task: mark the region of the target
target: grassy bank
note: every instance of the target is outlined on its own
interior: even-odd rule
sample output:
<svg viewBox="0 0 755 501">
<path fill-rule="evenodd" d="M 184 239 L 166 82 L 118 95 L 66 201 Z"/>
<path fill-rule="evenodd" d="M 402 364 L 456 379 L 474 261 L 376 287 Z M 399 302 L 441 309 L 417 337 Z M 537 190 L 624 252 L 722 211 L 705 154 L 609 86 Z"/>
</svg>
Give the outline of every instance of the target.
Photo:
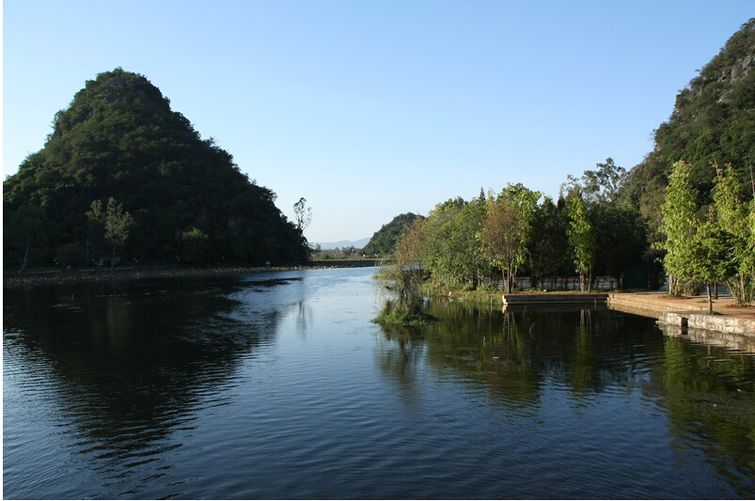
<svg viewBox="0 0 755 501">
<path fill-rule="evenodd" d="M 487 304 L 502 305 L 502 294 L 500 291 L 484 290 L 453 290 L 445 292 L 445 293 L 437 289 L 427 290 L 429 296 L 434 297 L 443 297 L 453 301 L 468 302 L 473 302 Z"/>
<path fill-rule="evenodd" d="M 446 289 L 426 287 L 423 291 L 427 296 L 438 298 L 446 298 L 450 300 L 464 302 L 473 302 L 485 304 L 499 305 L 503 305 L 503 292 L 498 290 L 468 290 L 454 289 L 450 290 Z M 505 296 L 530 295 L 556 295 L 560 296 L 565 295 L 582 295 L 596 293 L 608 294 L 610 292 L 604 291 L 590 291 L 590 292 L 574 290 L 564 291 L 559 290 L 545 291 L 533 289 L 534 290 L 522 290 L 507 294 Z"/>
</svg>

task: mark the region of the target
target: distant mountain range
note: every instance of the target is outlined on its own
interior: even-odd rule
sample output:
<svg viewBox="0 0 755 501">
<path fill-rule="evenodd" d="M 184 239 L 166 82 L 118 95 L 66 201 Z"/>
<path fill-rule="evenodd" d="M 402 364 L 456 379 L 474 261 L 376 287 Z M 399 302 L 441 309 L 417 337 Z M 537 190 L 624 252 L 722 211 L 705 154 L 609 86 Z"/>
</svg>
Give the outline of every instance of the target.
<svg viewBox="0 0 755 501">
<path fill-rule="evenodd" d="M 334 242 L 312 242 L 312 245 L 319 244 L 322 250 L 328 250 L 337 248 L 341 248 L 353 246 L 353 247 L 361 249 L 368 243 L 370 239 L 369 236 L 361 239 L 353 241 L 345 240 Z"/>
</svg>

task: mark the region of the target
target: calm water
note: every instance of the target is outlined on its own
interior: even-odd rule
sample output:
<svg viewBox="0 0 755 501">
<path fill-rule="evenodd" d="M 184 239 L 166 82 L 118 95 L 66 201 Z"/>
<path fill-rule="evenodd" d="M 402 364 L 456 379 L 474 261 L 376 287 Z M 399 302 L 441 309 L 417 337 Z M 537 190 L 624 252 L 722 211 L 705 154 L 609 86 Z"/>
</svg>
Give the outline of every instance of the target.
<svg viewBox="0 0 755 501">
<path fill-rule="evenodd" d="M 651 320 L 609 311 L 524 311 L 505 315 L 494 309 L 439 302 L 430 307 L 442 321 L 420 332 L 385 331 L 370 322 L 381 302 L 369 268 L 250 275 L 239 279 L 180 280 L 42 288 L 4 294 L 4 497 L 9 498 L 575 498 L 752 498 L 755 494 L 755 356 L 662 335 Z"/>
</svg>

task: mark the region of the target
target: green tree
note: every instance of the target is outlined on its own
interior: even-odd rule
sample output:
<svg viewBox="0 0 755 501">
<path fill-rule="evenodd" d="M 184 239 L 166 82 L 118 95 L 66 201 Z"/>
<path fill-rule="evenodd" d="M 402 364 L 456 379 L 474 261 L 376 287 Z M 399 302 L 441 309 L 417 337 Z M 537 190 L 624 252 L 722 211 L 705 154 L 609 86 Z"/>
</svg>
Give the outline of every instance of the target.
<svg viewBox="0 0 755 501">
<path fill-rule="evenodd" d="M 609 157 L 602 163 L 596 163 L 596 170 L 585 170 L 580 180 L 570 174 L 567 178 L 567 182 L 562 187 L 562 191 L 567 193 L 577 189 L 579 190 L 585 200 L 589 202 L 596 202 L 611 203 L 615 201 L 623 184 L 627 174 L 624 168 L 616 165 L 613 159 Z"/>
<path fill-rule="evenodd" d="M 716 183 L 713 190 L 713 198 L 717 221 L 721 228 L 731 236 L 736 273 L 726 281 L 737 305 L 749 304 L 752 300 L 752 295 L 755 278 L 755 253 L 752 249 L 752 242 L 755 238 L 748 222 L 748 217 L 754 203 L 746 204 L 742 201 L 741 187 L 736 177 L 733 167 L 729 164 L 723 169 L 716 165 Z"/>
<path fill-rule="evenodd" d="M 377 321 L 390 321 L 409 322 L 420 317 L 422 313 L 423 298 L 421 288 L 423 277 L 421 264 L 422 260 L 422 250 L 424 239 L 423 223 L 422 219 L 416 219 L 397 240 L 393 256 L 394 262 L 384 270 L 383 276 L 391 282 L 396 295 L 395 300 L 386 301 L 383 311 Z"/>
<path fill-rule="evenodd" d="M 531 236 L 531 226 L 536 210 L 540 194 L 518 184 L 507 186 L 496 199 L 489 199 L 479 238 L 482 244 L 483 251 L 490 263 L 500 269 L 504 284 L 504 291 L 509 294 L 515 285 L 518 271 L 526 261 L 528 246 Z"/>
<path fill-rule="evenodd" d="M 665 194 L 662 208 L 662 221 L 660 229 L 665 239 L 661 246 L 665 253 L 663 260 L 664 267 L 669 277 L 669 295 L 681 295 L 683 288 L 683 280 L 692 278 L 690 266 L 694 249 L 694 234 L 699 221 L 696 215 L 697 210 L 696 193 L 691 181 L 692 167 L 688 162 L 678 161 L 674 165 Z"/>
<path fill-rule="evenodd" d="M 594 228 L 597 252 L 595 262 L 595 273 L 599 275 L 609 275 L 615 279 L 620 288 L 623 288 L 623 274 L 632 266 L 641 263 L 646 244 L 645 228 L 637 211 L 611 203 L 596 203 L 589 208 L 591 222 Z"/>
<path fill-rule="evenodd" d="M 193 227 L 184 231 L 180 235 L 182 254 L 184 262 L 194 264 L 201 263 L 206 261 L 211 250 L 209 246 L 209 236 L 199 228 Z"/>
<path fill-rule="evenodd" d="M 532 232 L 528 247 L 528 261 L 531 284 L 533 288 L 537 287 L 542 278 L 549 277 L 566 276 L 572 273 L 572 262 L 571 251 L 566 232 L 569 222 L 566 210 L 566 203 L 562 197 L 556 205 L 549 197 L 545 197 L 542 203 L 537 207 L 531 227 Z"/>
<path fill-rule="evenodd" d="M 708 221 L 704 222 L 696 232 L 692 240 L 693 246 L 689 261 L 685 266 L 685 270 L 689 277 L 706 284 L 709 308 L 709 312 L 713 313 L 712 292 L 711 285 L 728 279 L 737 272 L 736 259 L 734 250 L 735 244 L 735 237 L 724 229 L 711 217 Z"/>
<path fill-rule="evenodd" d="M 47 223 L 44 211 L 39 207 L 31 205 L 24 205 L 9 211 L 6 206 L 6 211 L 7 223 L 4 228 L 5 236 L 5 250 L 6 254 L 12 254 L 20 257 L 20 265 L 19 272 L 24 272 L 28 265 L 33 247 L 42 242 L 44 238 L 44 228 Z"/>
<path fill-rule="evenodd" d="M 86 214 L 89 219 L 102 225 L 106 239 L 112 248 L 111 261 L 111 269 L 113 268 L 118 250 L 123 248 L 125 241 L 129 238 L 129 233 L 135 223 L 133 218 L 129 212 L 124 210 L 123 206 L 112 197 L 110 197 L 105 208 L 100 200 L 93 201 L 90 209 Z"/>
<path fill-rule="evenodd" d="M 479 244 L 475 236 L 480 229 L 480 224 L 485 205 L 478 200 L 469 203 L 458 197 L 437 205 L 430 213 L 425 223 L 424 261 L 427 268 L 431 273 L 431 279 L 433 287 L 452 288 L 474 288 L 478 282 L 481 271 L 479 259 Z"/>
<path fill-rule="evenodd" d="M 580 195 L 577 191 L 570 196 L 567 203 L 569 218 L 569 223 L 567 234 L 574 258 L 575 269 L 579 275 L 580 291 L 591 289 L 593 267 L 596 259 L 596 241 L 594 228 L 590 220 L 587 208 Z"/>
</svg>

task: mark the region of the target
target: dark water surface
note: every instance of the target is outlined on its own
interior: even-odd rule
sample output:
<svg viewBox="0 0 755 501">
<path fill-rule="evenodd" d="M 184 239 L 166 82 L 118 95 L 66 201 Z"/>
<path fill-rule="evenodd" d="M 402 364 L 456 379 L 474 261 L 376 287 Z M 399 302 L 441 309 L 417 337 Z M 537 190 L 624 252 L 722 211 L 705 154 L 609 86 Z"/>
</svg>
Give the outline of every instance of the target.
<svg viewBox="0 0 755 501">
<path fill-rule="evenodd" d="M 505 314 L 495 309 L 437 302 L 430 309 L 443 320 L 420 332 L 386 331 L 371 323 L 381 301 L 369 268 L 258 274 L 236 279 L 178 280 L 50 287 L 6 292 L 4 297 L 3 438 L 4 497 L 11 498 L 746 498 L 755 497 L 755 356 L 662 335 L 652 320 L 609 311 L 525 311 Z"/>
</svg>

